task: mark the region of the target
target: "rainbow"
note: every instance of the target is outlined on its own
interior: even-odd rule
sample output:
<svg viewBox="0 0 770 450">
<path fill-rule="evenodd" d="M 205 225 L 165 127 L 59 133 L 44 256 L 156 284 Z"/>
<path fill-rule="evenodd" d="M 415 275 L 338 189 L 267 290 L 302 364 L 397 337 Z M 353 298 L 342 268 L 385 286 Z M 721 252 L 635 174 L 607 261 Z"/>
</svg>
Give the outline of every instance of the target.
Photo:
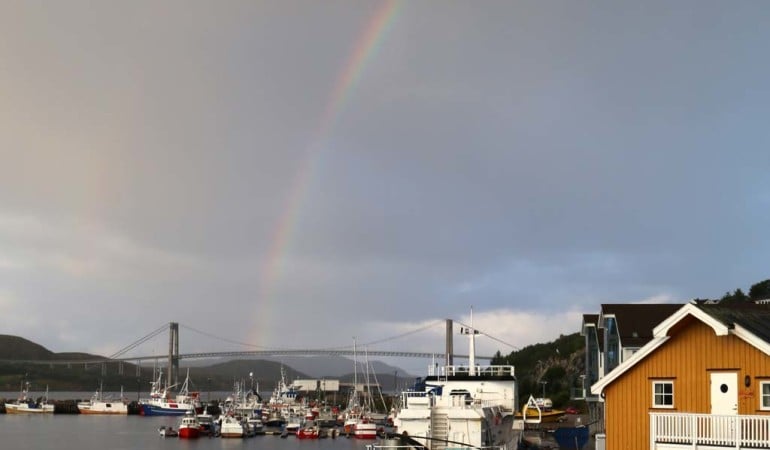
<svg viewBox="0 0 770 450">
<path fill-rule="evenodd" d="M 378 7 L 356 40 L 355 45 L 338 77 L 309 146 L 306 150 L 293 180 L 292 187 L 283 211 L 271 235 L 271 244 L 264 264 L 260 272 L 259 288 L 257 302 L 260 306 L 257 311 L 258 325 L 255 331 L 257 338 L 264 336 L 265 329 L 269 327 L 273 318 L 273 312 L 271 308 L 274 285 L 284 271 L 286 257 L 290 244 L 308 188 L 313 178 L 324 146 L 357 86 L 368 64 L 375 56 L 387 32 L 397 15 L 400 4 L 398 0 L 386 0 L 378 3 Z"/>
</svg>

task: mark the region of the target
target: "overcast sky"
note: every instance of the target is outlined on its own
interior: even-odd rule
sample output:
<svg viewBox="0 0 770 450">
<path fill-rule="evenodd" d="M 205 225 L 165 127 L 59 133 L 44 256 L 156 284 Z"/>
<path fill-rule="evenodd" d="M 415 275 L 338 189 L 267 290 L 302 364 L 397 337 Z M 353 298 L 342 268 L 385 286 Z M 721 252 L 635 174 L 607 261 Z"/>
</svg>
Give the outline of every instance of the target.
<svg viewBox="0 0 770 450">
<path fill-rule="evenodd" d="M 83 351 L 108 355 L 169 322 L 180 322 L 181 352 L 347 346 L 387 340 L 370 348 L 443 352 L 443 323 L 398 339 L 386 340 L 447 318 L 468 323 L 471 304 L 477 328 L 518 348 L 578 331 L 583 313 L 597 313 L 601 303 L 684 302 L 696 297 L 716 298 L 770 277 L 770 148 L 770 26 L 768 1 L 404 1 L 72 1 L 0 1 L 0 333 L 23 336 L 56 352 Z M 137 349 L 136 354 L 164 353 L 169 338 L 164 333 Z M 496 340 L 481 339 L 479 353 L 513 350 Z"/>
</svg>

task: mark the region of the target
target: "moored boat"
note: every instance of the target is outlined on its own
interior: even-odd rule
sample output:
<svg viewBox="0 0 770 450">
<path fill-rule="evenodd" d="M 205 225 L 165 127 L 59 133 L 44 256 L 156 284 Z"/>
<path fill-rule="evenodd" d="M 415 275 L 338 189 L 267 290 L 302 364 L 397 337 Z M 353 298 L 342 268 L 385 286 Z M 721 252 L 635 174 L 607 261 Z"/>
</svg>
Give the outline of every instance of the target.
<svg viewBox="0 0 770 450">
<path fill-rule="evenodd" d="M 228 414 L 220 418 L 220 436 L 223 438 L 243 438 L 245 434 L 244 426 L 238 418 L 234 416 Z"/>
<path fill-rule="evenodd" d="M 158 428 L 159 435 L 162 437 L 176 437 L 178 436 L 178 432 L 171 427 L 162 426 Z"/>
<path fill-rule="evenodd" d="M 201 432 L 201 425 L 197 417 L 193 411 L 188 411 L 182 418 L 179 425 L 178 429 L 178 433 L 180 438 L 194 439 L 199 437 Z"/>
<path fill-rule="evenodd" d="M 394 425 L 402 436 L 408 436 L 410 446 L 431 449 L 442 449 L 448 446 L 478 448 L 494 447 L 517 448 L 521 438 L 524 422 L 515 418 L 518 401 L 518 388 L 513 366 L 501 365 L 477 366 L 475 362 L 475 336 L 480 333 L 473 328 L 471 319 L 471 327 L 461 329 L 461 333 L 468 336 L 470 346 L 468 366 L 447 365 L 443 367 L 431 366 L 427 376 L 410 390 L 402 393 L 401 405 L 394 418 Z"/>
<path fill-rule="evenodd" d="M 48 390 L 47 388 L 44 396 L 39 400 L 35 400 L 29 397 L 29 389 L 31 385 L 28 381 L 24 381 L 21 385 L 20 395 L 17 400 L 10 402 L 4 404 L 7 414 L 27 414 L 54 413 L 54 405 L 48 403 Z"/>
<path fill-rule="evenodd" d="M 360 417 L 353 427 L 353 437 L 357 439 L 376 439 L 377 435 L 377 428 L 376 424 L 372 420 L 365 416 Z"/>
<path fill-rule="evenodd" d="M 216 434 L 214 423 L 213 416 L 207 413 L 204 413 L 197 415 L 200 430 L 200 434 L 206 436 L 212 436 Z"/>
<path fill-rule="evenodd" d="M 516 413 L 515 417 L 518 419 L 522 419 L 529 423 L 548 423 L 561 421 L 564 418 L 566 411 L 553 409 L 551 403 L 545 403 L 540 398 L 536 399 L 531 396 L 521 411 Z M 543 405 L 549 405 L 547 410 Z"/>
<path fill-rule="evenodd" d="M 188 388 L 190 380 L 188 371 L 185 381 L 178 395 L 173 398 L 169 390 L 175 386 L 163 386 L 162 381 L 162 371 L 158 371 L 158 376 L 156 380 L 151 383 L 150 398 L 141 400 L 140 399 L 141 415 L 148 416 L 180 416 L 184 415 L 189 411 L 198 412 L 202 412 L 203 408 L 201 404 L 198 392 L 190 392 Z"/>
<path fill-rule="evenodd" d="M 128 401 L 123 397 L 121 389 L 121 396 L 120 400 L 103 399 L 102 385 L 100 382 L 100 387 L 94 394 L 89 401 L 77 403 L 77 407 L 80 414 L 105 415 L 120 415 L 128 413 Z"/>
<path fill-rule="evenodd" d="M 318 425 L 312 421 L 306 421 L 305 425 L 298 430 L 296 434 L 297 438 L 302 439 L 318 439 L 320 434 L 320 429 Z"/>
</svg>

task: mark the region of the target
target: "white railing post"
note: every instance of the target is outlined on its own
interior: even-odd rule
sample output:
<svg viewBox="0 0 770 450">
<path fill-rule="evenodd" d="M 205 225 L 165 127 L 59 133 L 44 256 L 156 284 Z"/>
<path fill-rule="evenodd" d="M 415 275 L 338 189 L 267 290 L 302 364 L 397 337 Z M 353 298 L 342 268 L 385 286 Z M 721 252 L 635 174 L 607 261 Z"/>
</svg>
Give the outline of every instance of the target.
<svg viewBox="0 0 770 450">
<path fill-rule="evenodd" d="M 692 415 L 690 419 L 691 425 L 690 436 L 692 448 L 694 450 L 696 450 L 698 446 L 698 424 L 696 415 Z"/>
<path fill-rule="evenodd" d="M 742 421 L 740 420 L 740 416 L 737 415 L 732 418 L 735 431 L 734 435 L 735 437 L 735 449 L 740 450 L 741 446 L 742 434 Z"/>
<path fill-rule="evenodd" d="M 656 450 L 656 436 L 657 432 L 656 415 L 655 413 L 650 413 L 650 450 Z"/>
</svg>

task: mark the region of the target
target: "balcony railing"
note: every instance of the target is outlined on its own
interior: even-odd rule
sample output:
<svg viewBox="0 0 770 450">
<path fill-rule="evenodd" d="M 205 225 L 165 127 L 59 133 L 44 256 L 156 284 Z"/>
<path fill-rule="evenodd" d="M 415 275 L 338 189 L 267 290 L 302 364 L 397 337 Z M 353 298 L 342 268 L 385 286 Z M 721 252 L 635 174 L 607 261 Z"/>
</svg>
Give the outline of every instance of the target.
<svg viewBox="0 0 770 450">
<path fill-rule="evenodd" d="M 672 444 L 686 446 L 693 449 L 703 446 L 713 447 L 718 446 L 738 449 L 765 448 L 770 447 L 770 415 L 723 415 L 672 413 L 650 413 L 650 430 L 651 448 L 656 449 L 662 444 Z"/>
</svg>

